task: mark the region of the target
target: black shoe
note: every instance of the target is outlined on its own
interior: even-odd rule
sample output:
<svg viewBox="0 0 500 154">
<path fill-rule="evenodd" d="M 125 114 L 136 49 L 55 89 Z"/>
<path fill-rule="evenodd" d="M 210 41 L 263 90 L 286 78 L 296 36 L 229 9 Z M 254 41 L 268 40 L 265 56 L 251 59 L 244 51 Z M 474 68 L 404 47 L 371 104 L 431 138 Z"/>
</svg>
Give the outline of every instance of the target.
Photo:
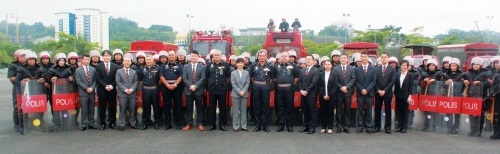
<svg viewBox="0 0 500 154">
<path fill-rule="evenodd" d="M 281 126 L 277 128 L 279 129 L 276 130 L 276 132 L 280 132 L 284 131 L 284 127 Z"/>
<path fill-rule="evenodd" d="M 119 131 L 124 131 L 124 127 L 119 127 Z"/>
<path fill-rule="evenodd" d="M 220 126 L 219 130 L 223 131 L 227 131 L 228 130 L 224 127 L 226 126 Z"/>
<path fill-rule="evenodd" d="M 385 129 L 385 133 L 387 134 L 391 134 L 391 130 L 389 129 Z"/>
<path fill-rule="evenodd" d="M 402 132 L 403 128 L 401 126 L 400 128 L 395 130 L 395 132 Z"/>
<path fill-rule="evenodd" d="M 373 130 L 369 129 L 366 129 L 366 133 L 371 134 L 373 133 Z"/>
<path fill-rule="evenodd" d="M 405 128 L 401 130 L 401 133 L 406 133 L 407 131 L 407 129 Z"/>
<path fill-rule="evenodd" d="M 159 130 L 160 128 L 158 124 L 155 124 L 154 127 L 155 130 Z"/>
<path fill-rule="evenodd" d="M 263 130 L 264 131 L 266 132 L 270 132 L 270 129 L 268 127 L 264 127 Z"/>
<path fill-rule="evenodd" d="M 258 132 L 261 131 L 261 128 L 256 128 L 252 131 L 254 132 Z"/>
<path fill-rule="evenodd" d="M 148 129 L 148 125 L 143 125 L 140 130 L 144 130 Z"/>
<path fill-rule="evenodd" d="M 241 129 L 241 131 L 249 132 L 248 131 L 248 129 Z"/>
<path fill-rule="evenodd" d="M 81 127 L 80 130 L 82 131 L 84 131 L 88 128 L 84 127 Z"/>
<path fill-rule="evenodd" d="M 344 130 L 342 128 L 338 128 L 336 131 L 336 133 L 340 133 Z"/>
<path fill-rule="evenodd" d="M 357 128 L 356 133 L 359 134 L 363 132 L 363 129 L 361 128 L 359 129 L 358 130 Z"/>
<path fill-rule="evenodd" d="M 88 129 L 97 129 L 93 126 L 88 126 Z"/>
<path fill-rule="evenodd" d="M 132 128 L 130 129 L 137 129 L 137 126 L 133 125 L 129 126 Z"/>
<path fill-rule="evenodd" d="M 373 131 L 373 133 L 377 133 L 380 132 L 380 128 L 375 128 Z M 367 130 L 368 130 L 368 129 L 367 128 Z"/>
<path fill-rule="evenodd" d="M 452 130 L 451 133 L 452 134 L 458 134 L 458 130 L 454 129 L 456 130 Z"/>
<path fill-rule="evenodd" d="M 207 130 L 207 131 L 211 131 L 216 129 L 216 126 L 210 126 Z"/>
<path fill-rule="evenodd" d="M 181 130 L 182 129 L 180 125 L 177 125 L 176 128 L 177 130 Z"/>
<path fill-rule="evenodd" d="M 293 132 L 293 128 L 291 127 L 287 127 L 287 131 L 289 132 Z"/>
<path fill-rule="evenodd" d="M 113 123 L 109 125 L 109 128 L 112 129 L 116 129 L 116 125 Z"/>
<path fill-rule="evenodd" d="M 478 133 L 473 131 L 469 132 L 468 131 L 468 136 L 477 136 Z"/>
<path fill-rule="evenodd" d="M 99 129 L 101 130 L 105 130 L 106 128 L 104 124 L 101 124 Z"/>
<path fill-rule="evenodd" d="M 345 128 L 342 130 L 346 133 L 350 133 L 350 130 L 346 128 Z"/>
<path fill-rule="evenodd" d="M 309 128 L 308 127 L 304 127 L 300 129 L 299 132 L 309 132 Z"/>
<path fill-rule="evenodd" d="M 310 129 L 309 133 L 308 131 L 307 134 L 314 134 L 315 133 L 315 129 L 313 128 L 314 129 Z"/>
<path fill-rule="evenodd" d="M 168 130 L 172 128 L 172 126 L 171 125 L 167 125 L 162 129 L 167 130 Z"/>
<path fill-rule="evenodd" d="M 425 132 L 428 131 L 428 127 L 425 127 L 421 130 Z"/>
</svg>

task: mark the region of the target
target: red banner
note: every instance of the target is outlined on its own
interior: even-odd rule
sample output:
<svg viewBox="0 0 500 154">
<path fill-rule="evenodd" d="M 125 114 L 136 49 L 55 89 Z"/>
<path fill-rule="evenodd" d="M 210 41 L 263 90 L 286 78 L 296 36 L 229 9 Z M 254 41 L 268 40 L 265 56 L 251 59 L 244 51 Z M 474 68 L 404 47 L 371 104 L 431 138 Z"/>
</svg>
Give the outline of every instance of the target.
<svg viewBox="0 0 500 154">
<path fill-rule="evenodd" d="M 418 108 L 418 106 L 419 98 L 417 94 L 413 94 L 415 95 L 411 95 L 411 100 L 412 98 L 413 102 L 409 103 L 409 110 L 417 110 Z"/>
<path fill-rule="evenodd" d="M 52 99 L 53 110 L 55 111 L 70 110 L 74 110 L 76 105 L 76 98 L 74 93 L 68 93 L 64 94 L 53 94 Z"/>
<path fill-rule="evenodd" d="M 301 107 L 301 96 L 300 92 L 294 92 L 294 107 Z"/>
<path fill-rule="evenodd" d="M 42 112 L 46 112 L 47 110 L 47 99 L 45 94 L 41 94 L 43 95 L 34 95 L 22 96 L 21 99 L 21 103 L 23 113 L 31 113 Z"/>
<path fill-rule="evenodd" d="M 76 92 L 74 94 L 76 102 L 75 105 L 75 109 L 76 109 L 81 107 L 81 102 L 79 96 L 79 94 L 80 93 Z"/>
<path fill-rule="evenodd" d="M 435 96 L 423 95 L 421 96 L 420 96 L 418 104 L 419 108 L 421 111 L 436 112 L 438 103 L 438 96 Z"/>
<path fill-rule="evenodd" d="M 270 100 L 269 104 L 271 108 L 274 107 L 275 107 L 275 91 L 271 91 L 270 94 Z"/>
<path fill-rule="evenodd" d="M 460 114 L 461 110 L 462 97 L 450 97 L 440 96 L 438 97 L 437 112 L 440 113 L 447 113 Z"/>
<path fill-rule="evenodd" d="M 357 108 L 358 102 L 357 104 L 357 99 L 356 94 L 355 92 L 352 96 L 351 101 L 351 108 Z"/>
<path fill-rule="evenodd" d="M 138 108 L 143 106 L 143 100 L 142 95 L 143 97 L 142 91 L 136 91 L 136 107 L 138 107 Z"/>
<path fill-rule="evenodd" d="M 181 97 L 183 97 L 181 99 L 182 103 L 182 107 L 187 107 L 186 96 L 183 92 Z"/>
<path fill-rule="evenodd" d="M 479 98 L 463 97 L 462 100 L 462 107 L 461 105 L 462 112 L 463 114 L 467 114 L 475 116 L 479 116 L 481 115 L 482 107 L 482 100 L 483 99 Z"/>
<path fill-rule="evenodd" d="M 17 94 L 16 97 L 17 104 L 18 108 L 17 107 L 18 111 L 21 111 L 21 100 L 22 102 L 21 98 L 22 98 L 20 94 Z"/>
</svg>

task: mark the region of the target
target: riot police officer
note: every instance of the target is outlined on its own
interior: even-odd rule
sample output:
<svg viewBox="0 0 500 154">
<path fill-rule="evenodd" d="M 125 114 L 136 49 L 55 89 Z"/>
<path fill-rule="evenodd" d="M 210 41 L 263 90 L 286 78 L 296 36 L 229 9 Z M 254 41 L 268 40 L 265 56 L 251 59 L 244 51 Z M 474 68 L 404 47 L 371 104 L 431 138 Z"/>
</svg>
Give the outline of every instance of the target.
<svg viewBox="0 0 500 154">
<path fill-rule="evenodd" d="M 66 64 L 66 55 L 63 54 L 65 53 L 59 53 L 55 55 L 55 59 L 56 65 L 52 67 L 47 71 L 45 76 L 44 78 L 47 83 L 48 84 L 52 85 L 54 81 L 58 78 L 68 78 L 69 81 L 73 81 L 73 74 L 70 69 L 69 65 Z M 53 109 L 53 104 L 50 100 L 51 105 L 53 118 L 54 128 L 56 130 L 60 130 L 61 128 L 62 122 L 60 118 L 61 116 L 60 112 L 54 112 Z"/>
<path fill-rule="evenodd" d="M 182 108 L 182 87 L 178 86 L 182 81 L 183 66 L 176 61 L 176 54 L 173 50 L 168 53 L 168 62 L 160 67 L 160 80 L 164 86 L 161 88 L 163 96 L 163 100 L 164 108 L 163 112 L 165 116 L 165 130 L 172 128 L 172 120 L 171 116 L 172 104 L 174 111 L 174 115 L 173 119 L 177 130 L 181 130 L 182 122 L 182 112 L 181 114 Z"/>
<path fill-rule="evenodd" d="M 145 60 L 145 58 L 146 54 L 142 51 L 138 51 L 136 54 L 136 60 L 135 67 L 132 67 L 132 69 L 136 70 L 136 71 L 145 66 L 146 65 Z"/>
<path fill-rule="evenodd" d="M 95 68 L 98 64 L 102 62 L 100 58 L 100 52 L 96 50 L 91 50 L 89 54 L 91 58 L 90 66 L 94 67 Z"/>
<path fill-rule="evenodd" d="M 274 75 L 274 71 L 272 66 L 268 63 L 266 63 L 267 51 L 262 49 L 257 54 L 258 58 L 258 62 L 251 66 L 250 71 L 249 71 L 253 87 L 252 91 L 252 95 L 254 98 L 254 105 L 253 103 L 256 127 L 253 132 L 257 132 L 262 129 L 266 132 L 270 132 L 268 126 L 269 106 L 270 93 L 272 82 L 272 78 Z"/>
<path fill-rule="evenodd" d="M 146 61 L 146 66 L 136 73 L 138 73 L 138 81 L 141 83 L 143 91 L 143 108 L 144 110 L 142 118 L 143 125 L 141 130 L 145 130 L 149 128 L 148 127 L 150 120 L 151 109 L 151 105 L 153 106 L 154 118 L 154 126 L 157 131 L 159 128 L 159 124 L 158 126 L 160 116 L 158 106 L 159 106 L 158 101 L 158 87 L 160 70 L 158 66 L 154 64 L 153 58 L 151 55 L 147 55 L 145 59 Z"/>
<path fill-rule="evenodd" d="M 485 120 L 485 111 L 487 111 L 491 108 L 491 104 L 489 104 L 488 99 L 484 99 L 485 98 L 487 97 L 487 89 L 489 88 L 489 84 L 488 81 L 490 77 L 490 73 L 487 69 L 482 67 L 484 64 L 484 60 L 478 57 L 473 57 L 471 61 L 472 68 L 468 70 L 469 71 L 465 74 L 466 78 L 467 79 L 463 81 L 466 86 L 470 84 L 475 85 L 482 85 L 483 89 L 482 90 L 478 90 L 471 93 L 475 93 L 476 97 L 480 97 L 483 98 L 483 103 L 482 101 L 483 106 L 482 108 L 481 115 L 480 116 L 476 116 L 470 115 L 470 132 L 467 134 L 470 136 L 480 137 L 482 133 Z M 471 95 L 470 93 L 467 95 Z"/>
<path fill-rule="evenodd" d="M 490 96 L 494 97 L 493 125 L 493 130 L 494 132 L 492 136 L 491 135 L 489 139 L 496 140 L 500 139 L 500 57 L 496 56 L 490 61 L 493 65 L 492 72 L 493 79 L 488 81 L 491 83 Z"/>
<path fill-rule="evenodd" d="M 277 104 L 278 108 L 278 117 L 279 119 L 277 132 L 283 131 L 286 125 L 288 132 L 293 132 L 292 112 L 294 101 L 294 85 L 297 83 L 299 75 L 299 68 L 295 65 L 289 62 L 289 56 L 288 52 L 282 52 L 281 55 L 280 63 L 275 65 L 274 68 L 276 72 L 274 76 L 277 87 L 275 91 L 276 93 L 275 103 Z"/>
<path fill-rule="evenodd" d="M 9 65 L 7 77 L 13 86 L 12 91 L 13 114 L 13 116 L 14 127 L 17 131 L 21 131 L 20 130 L 22 123 L 20 123 L 19 118 L 20 116 L 18 112 L 17 99 L 18 90 L 19 86 L 18 82 L 16 82 L 17 70 L 20 67 L 25 63 L 25 60 L 26 50 L 19 50 L 15 51 L 14 56 L 14 61 Z"/>
<path fill-rule="evenodd" d="M 209 94 L 209 101 L 210 111 L 209 120 L 206 124 L 212 125 L 206 131 L 216 130 L 216 109 L 218 104 L 219 110 L 219 129 L 223 131 L 228 131 L 225 127 L 227 124 L 227 106 L 226 102 L 228 87 L 230 80 L 230 68 L 229 64 L 222 61 L 221 58 L 222 54 L 220 50 L 214 49 L 210 52 L 214 53 L 212 55 L 213 61 L 208 63 L 207 64 L 206 70 L 207 90 Z"/>
<path fill-rule="evenodd" d="M 123 58 L 123 51 L 120 49 L 117 49 L 113 50 L 113 60 L 111 62 L 116 64 L 117 65 L 122 66 Z"/>
<path fill-rule="evenodd" d="M 40 61 L 39 65 L 42 70 L 42 77 L 45 78 L 46 74 L 50 68 L 51 68 L 55 65 L 51 61 L 50 53 L 46 51 L 42 51 L 41 53 L 40 51 Z M 44 86 L 45 86 L 46 90 L 47 101 L 51 103 L 52 99 L 51 84 L 48 82 L 46 82 Z"/>
</svg>

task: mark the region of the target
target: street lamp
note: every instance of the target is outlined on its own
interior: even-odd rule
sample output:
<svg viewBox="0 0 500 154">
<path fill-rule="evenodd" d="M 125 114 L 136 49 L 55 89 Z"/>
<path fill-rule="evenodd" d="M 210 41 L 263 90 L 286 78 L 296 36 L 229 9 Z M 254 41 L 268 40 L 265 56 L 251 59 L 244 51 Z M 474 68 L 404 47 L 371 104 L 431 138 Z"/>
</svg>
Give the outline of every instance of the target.
<svg viewBox="0 0 500 154">
<path fill-rule="evenodd" d="M 489 20 L 488 34 L 488 43 L 490 43 L 491 31 L 490 27 L 491 25 L 491 19 L 495 18 L 493 17 L 495 16 L 487 16 L 488 22 Z"/>
<path fill-rule="evenodd" d="M 345 25 L 347 29 L 346 32 L 346 36 L 344 36 L 344 43 L 347 43 L 346 37 L 350 34 L 347 32 L 348 28 L 349 28 L 351 27 L 347 25 L 348 23 L 347 22 L 347 18 L 351 16 L 350 15 L 349 13 L 345 13 L 344 12 L 343 17 L 345 17 L 345 23 L 344 27 Z"/>
<path fill-rule="evenodd" d="M 189 40 L 191 36 L 191 27 L 190 29 L 191 20 L 194 16 L 187 14 L 186 15 L 187 19 L 188 17 L 188 34 L 187 43 L 188 41 L 187 45 L 189 48 L 190 44 L 190 41 Z"/>
</svg>

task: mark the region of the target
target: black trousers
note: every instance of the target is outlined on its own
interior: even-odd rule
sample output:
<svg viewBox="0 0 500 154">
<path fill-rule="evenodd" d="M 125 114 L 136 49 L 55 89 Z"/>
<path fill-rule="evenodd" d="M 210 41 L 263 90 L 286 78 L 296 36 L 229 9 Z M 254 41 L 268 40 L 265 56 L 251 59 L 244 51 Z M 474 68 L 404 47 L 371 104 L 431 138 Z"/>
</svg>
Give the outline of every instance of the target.
<svg viewBox="0 0 500 154">
<path fill-rule="evenodd" d="M 162 88 L 163 102 L 163 113 L 165 117 L 164 121 L 166 126 L 171 126 L 172 124 L 172 120 L 173 118 L 175 126 L 182 126 L 183 117 L 182 114 L 182 91 L 183 90 L 178 87 L 173 90 L 170 90 L 165 87 L 166 88 Z M 172 118 L 172 108 L 174 112 L 174 117 Z"/>
<path fill-rule="evenodd" d="M 336 111 L 336 124 L 337 128 L 346 128 L 350 125 L 350 121 L 351 101 L 352 97 L 342 93 L 341 91 L 337 96 Z"/>
<path fill-rule="evenodd" d="M 254 99 L 253 107 L 254 107 L 255 124 L 257 128 L 266 127 L 268 127 L 269 112 L 269 108 L 270 92 L 271 88 L 269 84 L 254 84 L 253 87 L 252 95 Z"/>
<path fill-rule="evenodd" d="M 495 95 L 494 107 L 493 120 L 493 130 L 495 135 L 500 135 L 500 94 L 496 94 L 498 95 Z"/>
<path fill-rule="evenodd" d="M 217 117 L 217 112 L 216 114 L 217 105 L 219 108 L 219 126 L 226 126 L 227 124 L 227 112 L 226 95 L 228 94 L 210 94 L 209 98 L 210 100 L 210 112 L 208 124 L 214 126 L 216 125 Z"/>
<path fill-rule="evenodd" d="M 375 99 L 375 109 L 374 128 L 381 128 L 381 121 L 382 112 L 381 114 L 382 108 L 382 104 L 384 104 L 385 119 L 385 123 L 384 128 L 386 129 L 390 129 L 392 124 L 391 122 L 392 120 L 392 111 L 391 107 L 392 99 L 392 95 L 388 96 L 381 97 L 380 95 L 376 94 Z"/>
<path fill-rule="evenodd" d="M 275 92 L 276 92 L 275 104 L 277 104 L 278 111 L 277 114 L 279 119 L 278 120 L 278 125 L 283 127 L 284 126 L 285 126 L 292 129 L 293 125 L 292 111 L 294 103 L 294 91 L 293 87 L 278 87 Z"/>
<path fill-rule="evenodd" d="M 159 107 L 158 94 L 158 90 L 156 89 L 149 90 L 143 88 L 143 107 L 144 111 L 142 117 L 142 121 L 143 125 L 147 125 L 146 126 L 150 124 L 151 110 L 151 106 L 153 106 L 153 110 L 154 114 L 153 113 L 154 119 L 154 124 L 158 124 L 159 122 L 160 115 L 159 112 L 160 112 Z"/>
<path fill-rule="evenodd" d="M 357 110 L 357 120 L 358 128 L 363 128 L 363 127 L 368 129 L 372 128 L 372 112 L 373 98 L 368 97 L 364 96 L 357 96 L 358 105 Z"/>
<path fill-rule="evenodd" d="M 408 125 L 409 115 L 409 105 L 407 101 L 408 98 L 400 98 L 396 97 L 396 109 L 397 107 L 396 114 L 397 114 L 399 118 L 398 119 L 398 127 L 401 128 L 407 129 Z"/>
<path fill-rule="evenodd" d="M 109 124 L 115 124 L 116 122 L 116 116 L 117 106 L 116 101 L 117 103 L 116 96 L 116 91 L 114 88 L 113 90 L 104 92 L 99 92 L 99 118 L 101 126 L 106 124 L 106 108 L 108 108 L 108 114 Z"/>
<path fill-rule="evenodd" d="M 461 115 L 462 114 L 446 114 L 446 118 L 447 117 L 450 119 L 447 122 L 448 129 L 451 130 L 458 130 L 460 125 Z"/>
<path fill-rule="evenodd" d="M 333 97 L 332 97 L 328 100 L 324 100 L 322 95 L 319 96 L 320 104 L 320 113 L 321 111 L 320 118 L 322 126 L 322 129 L 332 129 L 333 127 L 334 118 L 333 117 L 333 111 L 336 104 Z"/>
<path fill-rule="evenodd" d="M 22 122 L 20 125 L 20 117 L 22 117 L 18 111 L 18 108 L 17 101 L 21 101 L 19 100 L 17 100 L 17 90 L 18 86 L 14 84 L 13 83 L 12 94 L 13 111 L 13 120 L 15 127 L 18 127 L 22 125 Z"/>
<path fill-rule="evenodd" d="M 187 110 L 187 125 L 192 126 L 193 126 L 193 120 L 194 122 L 193 115 L 193 107 L 196 106 L 196 110 L 197 116 L 196 115 L 197 124 L 199 125 L 203 125 L 203 112 L 204 110 L 202 106 L 202 95 L 197 95 L 193 92 L 192 91 L 191 95 L 186 95 Z"/>
<path fill-rule="evenodd" d="M 316 127 L 316 118 L 317 112 L 316 105 L 317 97 L 315 96 L 301 96 L 301 108 L 303 112 L 304 120 L 304 127 L 306 127 L 311 128 L 311 129 Z"/>
</svg>

